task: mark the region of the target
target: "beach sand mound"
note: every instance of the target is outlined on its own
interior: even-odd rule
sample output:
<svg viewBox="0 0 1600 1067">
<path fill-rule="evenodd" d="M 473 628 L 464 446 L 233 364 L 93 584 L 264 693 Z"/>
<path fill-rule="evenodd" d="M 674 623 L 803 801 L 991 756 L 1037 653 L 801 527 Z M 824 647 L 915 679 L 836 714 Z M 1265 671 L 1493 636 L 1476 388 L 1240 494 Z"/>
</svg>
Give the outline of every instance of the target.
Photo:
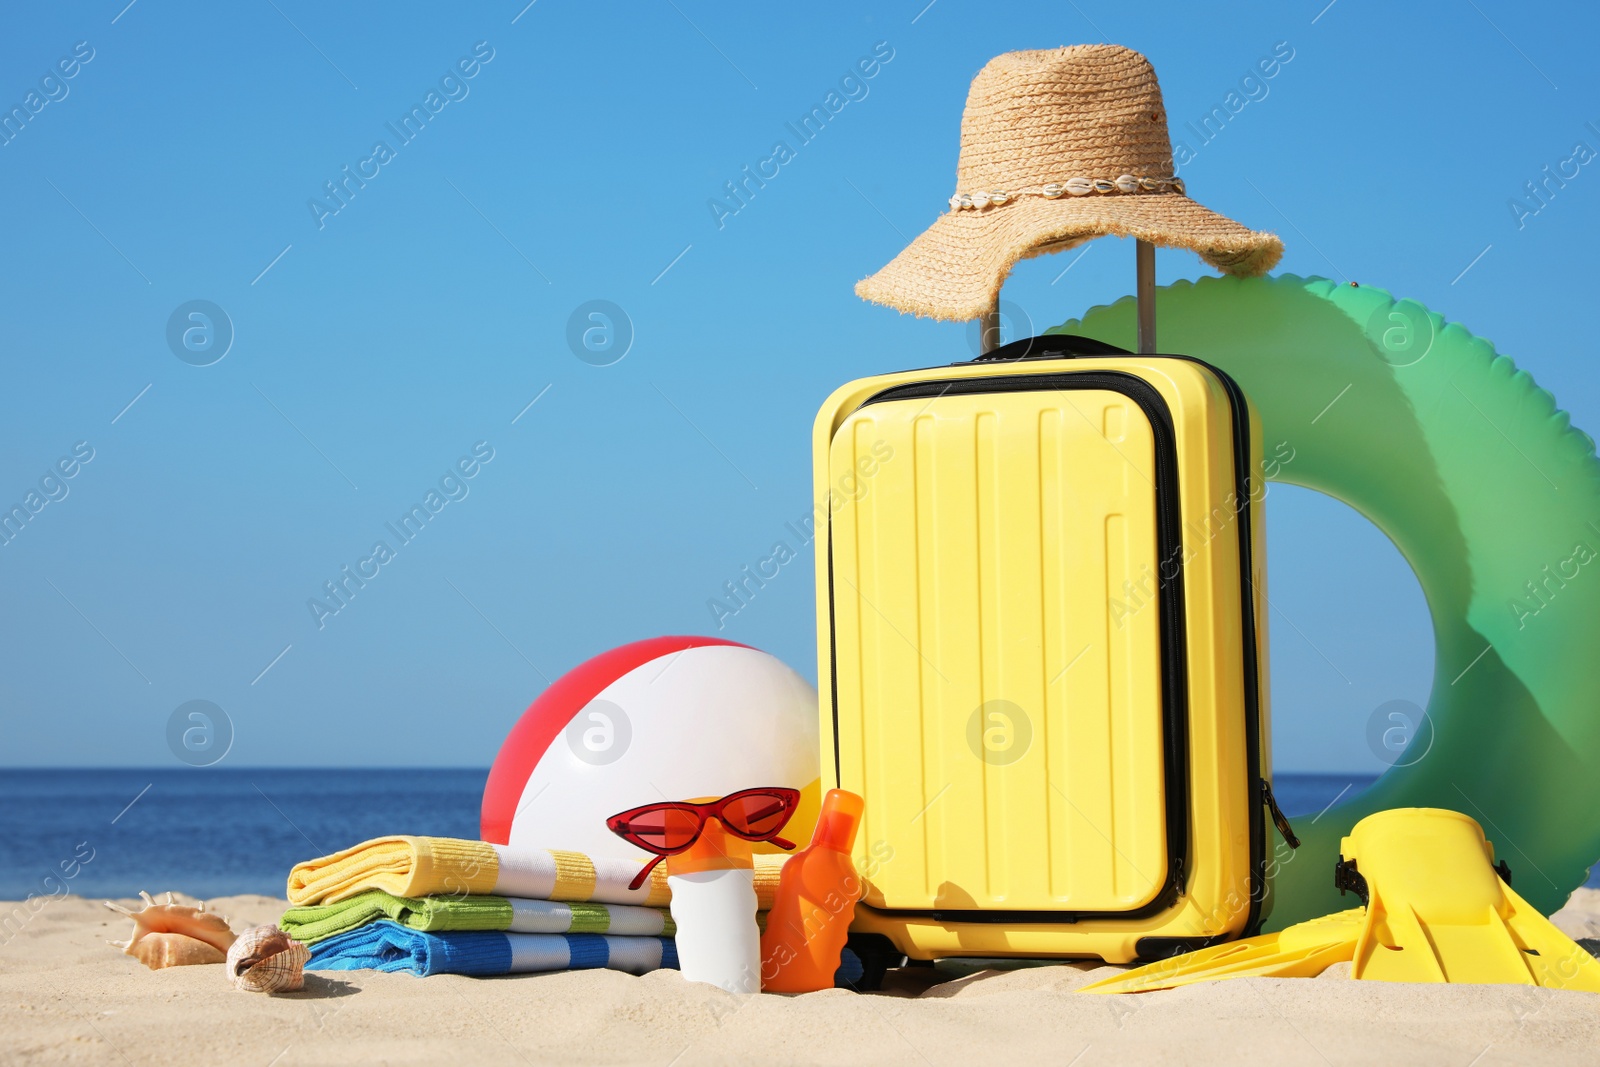
<svg viewBox="0 0 1600 1067">
<path fill-rule="evenodd" d="M 1509 986 L 1428 986 L 1349 981 L 1347 964 L 1315 980 L 1238 980 L 1135 996 L 1077 996 L 1074 990 L 1115 970 L 1087 962 L 1004 970 L 914 968 L 892 973 L 885 993 L 866 997 L 836 989 L 797 997 L 738 997 L 664 971 L 637 978 L 604 970 L 483 980 L 444 976 L 426 979 L 368 972 L 310 973 L 304 993 L 270 997 L 231 989 L 219 965 L 152 972 L 106 945 L 126 924 L 95 901 L 69 897 L 46 902 L 0 940 L 0 1030 L 6 1063 L 109 1063 L 134 1065 L 467 1064 L 712 1063 L 914 1065 L 1032 1062 L 1091 1064 L 1380 1063 L 1432 1064 L 1595 1063 L 1600 1043 L 1600 996 Z M 1575 938 L 1600 937 L 1600 890 L 1579 890 L 1555 921 Z M 278 918 L 284 901 L 246 895 L 211 902 L 237 929 Z"/>
</svg>

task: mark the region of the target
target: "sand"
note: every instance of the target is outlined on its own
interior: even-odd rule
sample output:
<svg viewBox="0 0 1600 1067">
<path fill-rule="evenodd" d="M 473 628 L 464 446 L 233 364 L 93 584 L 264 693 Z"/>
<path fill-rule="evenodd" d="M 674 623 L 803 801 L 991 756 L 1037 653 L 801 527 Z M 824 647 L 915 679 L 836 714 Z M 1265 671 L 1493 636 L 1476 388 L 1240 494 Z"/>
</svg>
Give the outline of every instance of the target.
<svg viewBox="0 0 1600 1067">
<path fill-rule="evenodd" d="M 737 997 L 664 971 L 641 977 L 598 971 L 484 980 L 355 972 L 312 974 L 305 993 L 273 997 L 233 991 L 218 965 L 151 971 L 104 944 L 128 925 L 96 901 L 66 896 L 46 903 L 17 932 L 0 934 L 0 1063 L 162 1064 L 285 1067 L 301 1064 L 479 1064 L 702 1063 L 952 1064 L 1041 1062 L 1055 1064 L 1449 1064 L 1462 1067 L 1535 1062 L 1592 1065 L 1600 1061 L 1600 995 L 1512 986 L 1424 986 L 1350 981 L 1344 964 L 1313 980 L 1237 980 L 1131 997 L 1077 996 L 1073 990 L 1113 969 L 1085 963 L 960 975 L 924 969 L 894 972 L 885 994 L 864 996 L 836 989 L 797 997 Z M 1574 937 L 1600 937 L 1600 890 L 1579 890 L 1556 921 Z M 277 919 L 283 901 L 247 895 L 214 901 L 236 928 Z"/>
</svg>

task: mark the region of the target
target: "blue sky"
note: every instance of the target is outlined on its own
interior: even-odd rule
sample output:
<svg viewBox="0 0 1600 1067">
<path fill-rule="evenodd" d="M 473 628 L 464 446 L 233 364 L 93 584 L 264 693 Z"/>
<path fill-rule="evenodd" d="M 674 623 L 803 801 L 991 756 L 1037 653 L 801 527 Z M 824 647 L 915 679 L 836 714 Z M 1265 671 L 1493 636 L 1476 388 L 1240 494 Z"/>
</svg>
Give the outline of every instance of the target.
<svg viewBox="0 0 1600 1067">
<path fill-rule="evenodd" d="M 38 109 L 7 129 L 0 165 L 7 218 L 3 272 L 6 387 L 0 395 L 0 498 L 20 500 L 78 446 L 93 455 L 45 484 L 52 499 L 1 552 L 3 765 L 175 765 L 165 738 L 172 710 L 192 699 L 214 701 L 234 723 L 231 764 L 487 764 L 516 715 L 561 670 L 622 641 L 671 632 L 719 632 L 705 603 L 809 509 L 810 420 L 828 391 L 851 377 L 965 357 L 969 331 L 863 304 L 850 290 L 933 219 L 952 190 L 959 118 L 970 77 L 995 53 L 1108 39 L 1146 52 L 1159 72 L 1177 140 L 1277 47 L 1293 57 L 1181 171 L 1197 200 L 1285 239 L 1283 270 L 1379 285 L 1461 322 L 1518 360 L 1588 430 L 1600 424 L 1600 385 L 1590 348 L 1600 172 L 1587 165 L 1535 214 L 1518 215 L 1509 202 L 1582 140 L 1600 148 L 1596 14 L 1579 5 L 1468 1 L 1413 7 L 1362 2 L 1104 5 L 961 2 L 722 7 L 690 0 L 360 6 L 265 0 L 229 5 L 114 0 L 34 6 L 10 15 L 0 47 L 0 104 Z M 1364 741 L 1367 716 L 1387 700 L 1425 701 L 1433 666 L 1425 606 L 1406 565 L 1381 534 L 1341 504 L 1289 488 L 1269 501 L 1273 598 L 1300 627 L 1272 629 L 1277 758 L 1282 769 L 1379 770 Z M 1005 293 L 1042 330 L 1131 288 L 1132 247 L 1106 239 L 1075 263 L 1054 256 L 1023 263 Z M 810 557 L 792 563 L 720 631 L 816 673 Z M 874 50 L 881 62 L 837 116 L 733 215 L 711 203 Z M 432 489 L 444 506 L 338 613 L 317 619 L 307 605 Z M 590 300 L 621 308 L 632 342 L 619 360 L 575 357 L 568 322 Z M 220 338 L 183 308 L 207 300 L 231 322 L 231 346 L 214 362 Z M 1162 253 L 1162 282 L 1209 273 L 1192 254 Z M 408 142 L 391 129 L 432 91 L 437 110 Z"/>
</svg>

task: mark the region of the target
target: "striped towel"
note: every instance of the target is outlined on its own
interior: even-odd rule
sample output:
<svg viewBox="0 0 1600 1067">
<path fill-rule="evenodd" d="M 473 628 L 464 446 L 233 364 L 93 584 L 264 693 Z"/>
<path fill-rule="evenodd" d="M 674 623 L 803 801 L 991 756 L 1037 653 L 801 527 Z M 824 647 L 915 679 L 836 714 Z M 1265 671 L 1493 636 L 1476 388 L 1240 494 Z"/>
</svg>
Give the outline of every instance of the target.
<svg viewBox="0 0 1600 1067">
<path fill-rule="evenodd" d="M 401 897 L 379 890 L 369 890 L 335 903 L 290 907 L 278 925 L 295 940 L 310 945 L 384 918 L 414 930 L 427 932 L 492 931 L 535 934 L 587 933 L 632 936 L 672 936 L 676 929 L 664 910 L 636 906 L 538 900 L 490 895 L 451 897 Z"/>
<path fill-rule="evenodd" d="M 395 836 L 376 838 L 336 853 L 297 864 L 288 877 L 287 896 L 292 905 L 334 903 L 375 888 L 400 897 L 494 895 L 544 900 L 666 907 L 670 900 L 665 864 L 656 866 L 649 881 L 635 891 L 627 888 L 644 861 L 595 859 L 579 852 L 515 848 L 478 841 L 433 837 Z M 759 854 L 755 858 L 755 886 L 760 910 L 770 910 L 775 895 L 778 875 L 788 856 Z"/>
<path fill-rule="evenodd" d="M 373 970 L 408 973 L 421 977 L 439 974 L 487 976 L 594 968 L 608 968 L 639 974 L 660 968 L 677 968 L 678 962 L 673 940 L 667 938 L 614 936 L 595 934 L 533 934 L 490 932 L 425 933 L 383 919 L 320 942 L 313 948 L 307 970 Z"/>
</svg>

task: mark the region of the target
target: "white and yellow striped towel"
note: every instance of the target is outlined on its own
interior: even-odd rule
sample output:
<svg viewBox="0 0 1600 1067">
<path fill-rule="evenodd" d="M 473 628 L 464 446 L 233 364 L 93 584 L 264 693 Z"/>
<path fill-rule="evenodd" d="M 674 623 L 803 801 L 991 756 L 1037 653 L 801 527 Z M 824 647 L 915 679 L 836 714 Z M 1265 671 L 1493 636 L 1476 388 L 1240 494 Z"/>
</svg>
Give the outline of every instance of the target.
<svg viewBox="0 0 1600 1067">
<path fill-rule="evenodd" d="M 485 894 L 566 902 L 589 902 L 665 907 L 671 902 L 664 863 L 656 867 L 649 880 L 637 890 L 627 888 L 645 861 L 596 859 L 575 851 L 515 848 L 478 841 L 435 837 L 393 836 L 373 839 L 335 853 L 295 865 L 288 878 L 287 896 L 292 905 L 330 904 L 374 888 L 402 897 Z M 787 855 L 755 855 L 755 886 L 760 910 L 771 909 L 780 871 Z"/>
</svg>

